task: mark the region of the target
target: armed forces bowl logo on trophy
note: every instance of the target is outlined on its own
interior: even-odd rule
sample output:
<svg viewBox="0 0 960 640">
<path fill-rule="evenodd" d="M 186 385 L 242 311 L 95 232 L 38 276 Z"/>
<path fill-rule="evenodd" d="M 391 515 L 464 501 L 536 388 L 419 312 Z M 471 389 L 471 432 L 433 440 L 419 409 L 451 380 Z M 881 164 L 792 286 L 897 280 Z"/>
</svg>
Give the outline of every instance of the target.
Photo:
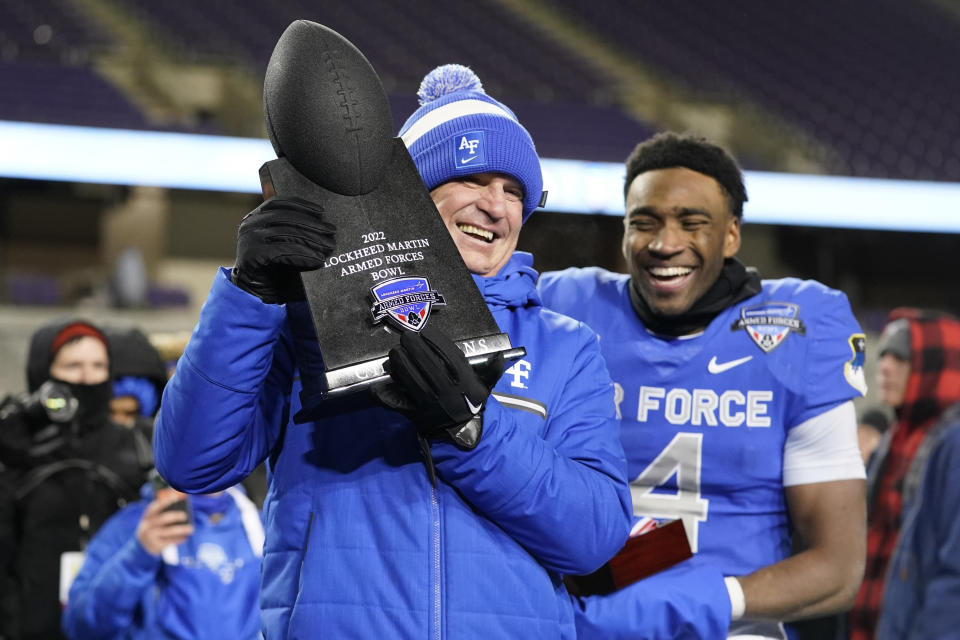
<svg viewBox="0 0 960 640">
<path fill-rule="evenodd" d="M 337 247 L 321 269 L 301 274 L 323 368 L 300 365 L 305 391 L 301 396 L 306 410 L 323 397 L 362 389 L 386 377 L 383 366 L 390 348 L 399 341 L 399 331 L 419 331 L 430 321 L 454 339 L 474 365 L 501 351 L 506 358 L 519 357 L 525 350 L 511 346 L 508 336 L 500 331 L 447 231 L 402 140 L 391 136 L 392 120 L 386 95 L 375 71 L 360 51 L 334 30 L 313 22 L 298 19 L 285 30 L 273 51 L 264 80 L 264 107 L 268 134 L 279 159 L 265 163 L 259 170 L 264 197 L 300 198 L 313 204 L 337 229 Z"/>
<path fill-rule="evenodd" d="M 446 305 L 443 296 L 436 291 L 430 289 L 427 279 L 422 277 L 409 277 L 405 278 L 394 278 L 371 288 L 371 292 L 376 302 L 371 311 L 374 323 L 388 317 L 401 328 L 416 331 L 424 327 L 433 306 Z"/>
</svg>

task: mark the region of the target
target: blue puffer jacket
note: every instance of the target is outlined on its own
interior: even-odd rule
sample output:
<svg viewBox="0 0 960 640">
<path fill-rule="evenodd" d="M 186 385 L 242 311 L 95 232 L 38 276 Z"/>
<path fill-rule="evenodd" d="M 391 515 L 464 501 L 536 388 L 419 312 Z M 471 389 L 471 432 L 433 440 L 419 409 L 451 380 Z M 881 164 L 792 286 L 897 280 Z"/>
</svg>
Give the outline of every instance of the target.
<svg viewBox="0 0 960 640">
<path fill-rule="evenodd" d="M 948 410 L 929 433 L 915 456 L 905 482 L 904 497 L 904 516 L 899 539 L 890 564 L 876 635 L 876 640 L 937 640 L 960 637 L 960 610 L 957 596 L 960 591 L 960 403 Z"/>
<path fill-rule="evenodd" d="M 517 253 L 495 278 L 475 278 L 501 329 L 528 351 L 501 378 L 484 412 L 484 433 L 476 450 L 465 452 L 448 443 L 433 443 L 432 450 L 440 483 L 435 490 L 428 482 L 412 425 L 402 416 L 372 403 L 366 393 L 327 403 L 326 414 L 302 425 L 289 420 L 300 409 L 297 359 L 307 350 L 291 337 L 294 320 L 283 306 L 267 305 L 231 284 L 226 269 L 216 279 L 188 347 L 164 395 L 155 438 L 157 467 L 176 487 L 192 492 L 209 492 L 237 482 L 269 456 L 270 485 L 264 511 L 266 534 L 261 604 L 265 635 L 269 638 L 573 638 L 572 610 L 559 574 L 592 572 L 621 547 L 629 530 L 631 506 L 611 384 L 594 334 L 584 325 L 540 307 L 530 255 Z"/>
<path fill-rule="evenodd" d="M 109 519 L 90 541 L 83 566 L 72 584 L 61 624 L 71 640 L 161 640 L 165 639 L 250 640 L 259 637 L 260 621 L 256 608 L 263 539 L 263 529 L 256 508 L 237 486 L 217 496 L 190 496 L 196 532 L 181 545 L 166 547 L 160 556 L 151 555 L 138 542 L 135 533 L 143 513 L 155 496 L 148 484 L 141 491 L 142 499 L 126 507 Z"/>
</svg>

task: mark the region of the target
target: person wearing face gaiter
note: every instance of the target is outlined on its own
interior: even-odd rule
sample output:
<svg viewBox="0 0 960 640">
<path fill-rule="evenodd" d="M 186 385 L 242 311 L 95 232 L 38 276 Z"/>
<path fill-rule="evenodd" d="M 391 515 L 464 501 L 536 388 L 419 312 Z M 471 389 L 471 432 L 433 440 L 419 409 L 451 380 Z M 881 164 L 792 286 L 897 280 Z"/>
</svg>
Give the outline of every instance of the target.
<svg viewBox="0 0 960 640">
<path fill-rule="evenodd" d="M 103 332 L 91 323 L 73 318 L 44 325 L 33 334 L 28 351 L 26 393 L 5 398 L 0 405 L 0 595 L 0 638 L 30 640 L 61 638 L 60 617 L 70 579 L 80 567 L 86 542 L 107 518 L 129 501 L 135 500 L 152 464 L 150 445 L 141 434 L 109 420 L 109 402 L 113 393 L 108 344 Z"/>
</svg>

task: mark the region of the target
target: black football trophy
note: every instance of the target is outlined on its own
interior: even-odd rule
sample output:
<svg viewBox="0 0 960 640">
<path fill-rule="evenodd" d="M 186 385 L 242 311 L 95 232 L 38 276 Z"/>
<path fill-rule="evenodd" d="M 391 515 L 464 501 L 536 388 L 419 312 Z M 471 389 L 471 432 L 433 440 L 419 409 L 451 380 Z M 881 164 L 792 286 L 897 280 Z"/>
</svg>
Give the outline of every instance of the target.
<svg viewBox="0 0 960 640">
<path fill-rule="evenodd" d="M 398 343 L 400 330 L 418 331 L 431 321 L 454 340 L 474 365 L 501 351 L 507 359 L 524 355 L 523 348 L 513 348 L 507 335 L 500 331 L 440 217 L 405 146 L 401 139 L 392 137 L 392 119 L 385 91 L 374 69 L 360 51 L 340 34 L 318 23 L 298 19 L 285 30 L 272 53 L 264 81 L 264 105 L 267 130 L 278 159 L 264 164 L 259 170 L 264 197 L 300 198 L 316 205 L 337 229 L 336 248 L 322 269 L 301 274 L 324 369 L 320 374 L 324 397 L 362 389 L 387 377 L 383 367 L 391 347 Z"/>
</svg>

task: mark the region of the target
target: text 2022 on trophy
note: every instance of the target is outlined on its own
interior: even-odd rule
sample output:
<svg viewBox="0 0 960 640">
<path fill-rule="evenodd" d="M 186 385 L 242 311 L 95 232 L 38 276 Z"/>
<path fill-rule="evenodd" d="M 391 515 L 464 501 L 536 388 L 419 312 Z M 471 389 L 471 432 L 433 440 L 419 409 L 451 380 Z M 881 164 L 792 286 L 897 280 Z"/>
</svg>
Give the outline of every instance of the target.
<svg viewBox="0 0 960 640">
<path fill-rule="evenodd" d="M 267 129 L 278 158 L 259 169 L 264 196 L 296 197 L 313 203 L 337 229 L 337 247 L 321 269 L 301 274 L 323 362 L 323 393 L 328 396 L 362 388 L 385 377 L 383 366 L 390 348 L 398 342 L 398 331 L 419 331 L 430 321 L 454 339 L 474 364 L 502 351 L 507 358 L 523 355 L 523 348 L 513 348 L 506 333 L 501 333 L 448 233 L 401 139 L 391 137 L 392 121 L 386 95 L 375 71 L 360 51 L 338 33 L 311 21 L 297 20 L 284 31 L 271 56 L 264 83 L 264 101 Z"/>
</svg>

